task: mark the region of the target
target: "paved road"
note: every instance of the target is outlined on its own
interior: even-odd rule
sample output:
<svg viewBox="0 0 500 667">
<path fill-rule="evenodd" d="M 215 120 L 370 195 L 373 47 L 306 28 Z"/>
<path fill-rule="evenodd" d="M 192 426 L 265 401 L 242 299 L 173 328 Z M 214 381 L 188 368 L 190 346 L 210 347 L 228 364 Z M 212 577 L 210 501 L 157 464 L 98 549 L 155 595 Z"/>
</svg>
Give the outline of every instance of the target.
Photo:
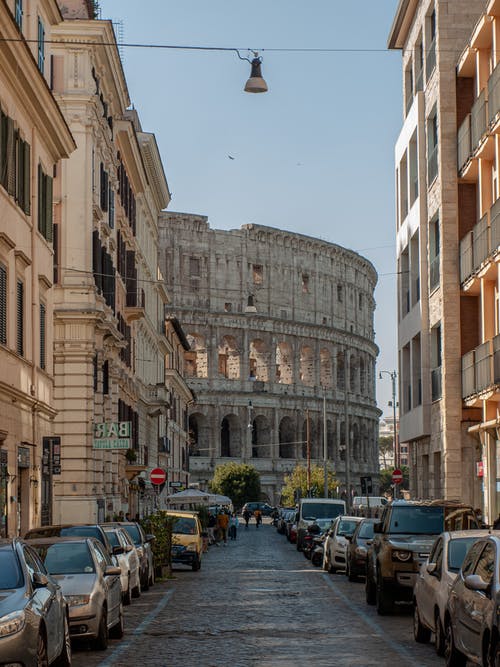
<svg viewBox="0 0 500 667">
<path fill-rule="evenodd" d="M 252 524 L 248 530 L 240 530 L 238 540 L 223 547 L 211 547 L 198 573 L 183 568 L 175 571 L 175 580 L 157 584 L 126 608 L 126 635 L 121 641 L 111 641 L 108 650 L 102 653 L 80 649 L 74 652 L 74 667 L 202 667 L 303 667 L 306 663 L 318 667 L 359 667 L 372 666 L 423 667 L 445 664 L 436 656 L 432 645 L 419 645 L 413 640 L 411 615 L 379 617 L 374 609 L 364 604 L 364 583 L 349 583 L 343 574 L 329 575 L 314 567 L 268 524 L 257 529 Z"/>
</svg>

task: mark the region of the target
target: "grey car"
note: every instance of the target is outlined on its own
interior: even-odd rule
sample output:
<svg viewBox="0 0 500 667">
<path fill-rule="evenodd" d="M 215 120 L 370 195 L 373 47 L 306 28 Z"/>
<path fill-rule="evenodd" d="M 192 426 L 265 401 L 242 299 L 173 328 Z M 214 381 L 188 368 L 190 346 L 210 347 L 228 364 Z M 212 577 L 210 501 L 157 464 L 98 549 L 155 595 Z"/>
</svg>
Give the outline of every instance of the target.
<svg viewBox="0 0 500 667">
<path fill-rule="evenodd" d="M 109 527 L 114 527 L 118 526 L 126 530 L 133 542 L 137 550 L 140 563 L 140 570 L 141 590 L 146 591 L 153 585 L 155 580 L 153 558 L 152 548 L 151 544 L 154 539 L 154 535 L 145 533 L 141 525 L 136 522 L 126 522 L 112 522 L 101 524 L 102 528 Z"/>
<path fill-rule="evenodd" d="M 66 601 L 59 586 L 49 574 L 36 553 L 20 539 L 15 538 L 11 540 L 0 540 L 0 664 L 19 665 L 30 667 L 52 665 L 67 667 L 71 666 L 71 648 L 68 624 L 68 610 Z"/>
<path fill-rule="evenodd" d="M 36 550 L 44 562 L 46 568 L 60 586 L 69 606 L 69 625 L 71 637 L 89 639 L 93 641 L 93 647 L 99 650 L 107 649 L 109 636 L 120 639 L 123 635 L 123 609 L 121 597 L 120 568 L 112 564 L 110 557 L 100 541 L 94 538 L 76 537 L 60 538 L 54 537 L 30 540 L 29 544 Z"/>
</svg>

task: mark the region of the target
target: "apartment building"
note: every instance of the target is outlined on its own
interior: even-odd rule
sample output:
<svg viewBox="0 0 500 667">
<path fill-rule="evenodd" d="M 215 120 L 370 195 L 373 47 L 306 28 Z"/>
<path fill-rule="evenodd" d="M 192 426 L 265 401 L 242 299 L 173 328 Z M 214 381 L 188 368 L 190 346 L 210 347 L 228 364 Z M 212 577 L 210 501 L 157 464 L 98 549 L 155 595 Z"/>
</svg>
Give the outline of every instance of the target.
<svg viewBox="0 0 500 667">
<path fill-rule="evenodd" d="M 462 398 L 468 409 L 477 413 L 477 423 L 469 427 L 469 433 L 476 437 L 476 474 L 482 482 L 484 512 L 491 522 L 500 513 L 500 461 L 498 457 L 498 447 L 500 420 L 499 406 L 500 388 L 500 274 L 499 270 L 500 226 L 500 188 L 498 180 L 500 157 L 500 56 L 498 47 L 500 36 L 500 2 L 491 0 L 470 34 L 469 40 L 458 61 L 456 85 L 457 93 L 457 117 L 458 189 L 460 204 L 458 223 L 458 234 L 460 245 L 460 278 L 462 309 Z"/>
<path fill-rule="evenodd" d="M 400 0 L 388 40 L 388 48 L 402 50 L 403 92 L 403 125 L 395 146 L 396 182 L 396 221 L 398 285 L 398 342 L 400 389 L 400 443 L 409 447 L 412 497 L 460 498 L 478 505 L 481 497 L 480 484 L 475 474 L 477 439 L 468 429 L 478 422 L 478 409 L 462 401 L 461 372 L 461 351 L 473 346 L 473 333 L 477 315 L 472 298 L 461 290 L 459 275 L 459 223 L 464 207 L 468 207 L 467 191 L 457 179 L 457 138 L 456 65 L 473 27 L 484 9 L 484 0 Z"/>
<path fill-rule="evenodd" d="M 45 452 L 53 444 L 55 410 L 52 343 L 53 339 L 53 301 L 52 297 L 53 271 L 52 215 L 53 177 L 63 158 L 67 158 L 75 147 L 69 128 L 50 91 L 51 63 L 46 41 L 51 38 L 52 30 L 62 19 L 55 0 L 31 1 L 29 14 L 24 14 L 20 0 L 0 1 L 0 366 L 2 370 L 0 377 L 0 537 L 22 533 L 31 525 L 40 521 L 45 508 L 40 502 L 40 494 L 46 469 Z"/>
</svg>

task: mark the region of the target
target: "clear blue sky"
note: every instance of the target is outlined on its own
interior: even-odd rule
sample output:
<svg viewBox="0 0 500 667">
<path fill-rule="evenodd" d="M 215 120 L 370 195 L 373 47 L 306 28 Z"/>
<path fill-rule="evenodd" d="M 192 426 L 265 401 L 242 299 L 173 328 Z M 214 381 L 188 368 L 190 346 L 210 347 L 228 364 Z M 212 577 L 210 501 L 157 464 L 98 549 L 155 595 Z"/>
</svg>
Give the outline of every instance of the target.
<svg viewBox="0 0 500 667">
<path fill-rule="evenodd" d="M 124 64 L 131 101 L 139 113 L 143 129 L 156 135 L 173 198 L 169 210 L 206 214 L 213 228 L 231 229 L 252 222 L 314 235 L 358 251 L 373 263 L 379 274 L 375 328 L 380 351 L 378 369 L 397 369 L 394 191 L 394 145 L 402 123 L 401 54 L 384 50 L 398 0 L 310 0 L 255 0 L 245 3 L 232 0 L 100 0 L 103 17 L 123 24 L 123 42 L 229 47 L 258 49 L 263 57 L 263 74 L 270 88 L 267 94 L 251 95 L 242 91 L 250 66 L 231 53 L 123 48 Z M 386 375 L 377 382 L 378 405 L 390 416 L 391 382 Z M 265 50 L 280 48 L 319 48 L 354 49 L 350 52 L 320 53 L 284 53 Z"/>
</svg>

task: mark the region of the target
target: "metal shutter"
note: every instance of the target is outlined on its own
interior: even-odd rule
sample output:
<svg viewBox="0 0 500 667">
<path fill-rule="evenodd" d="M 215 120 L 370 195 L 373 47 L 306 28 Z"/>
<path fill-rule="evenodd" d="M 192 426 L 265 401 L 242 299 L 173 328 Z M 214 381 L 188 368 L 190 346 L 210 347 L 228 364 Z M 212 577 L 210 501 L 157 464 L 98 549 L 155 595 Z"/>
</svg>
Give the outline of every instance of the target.
<svg viewBox="0 0 500 667">
<path fill-rule="evenodd" d="M 16 350 L 19 355 L 24 356 L 24 283 L 18 279 L 16 289 L 16 321 L 17 325 L 16 336 Z"/>
</svg>

